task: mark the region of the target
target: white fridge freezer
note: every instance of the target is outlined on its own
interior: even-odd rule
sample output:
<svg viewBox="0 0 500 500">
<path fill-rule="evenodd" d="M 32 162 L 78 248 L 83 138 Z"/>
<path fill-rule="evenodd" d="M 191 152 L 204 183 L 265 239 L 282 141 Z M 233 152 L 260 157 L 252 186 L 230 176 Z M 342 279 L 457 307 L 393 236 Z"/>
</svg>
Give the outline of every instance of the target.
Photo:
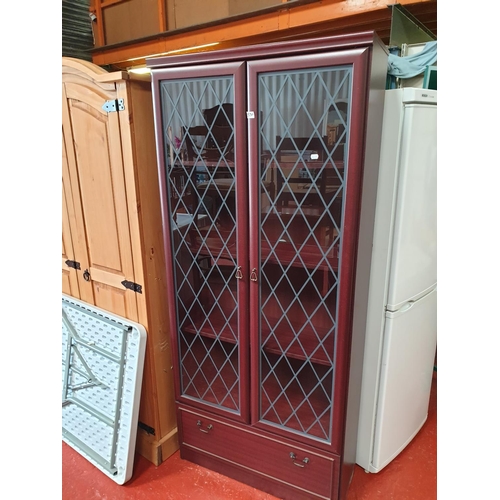
<svg viewBox="0 0 500 500">
<path fill-rule="evenodd" d="M 397 456 L 411 441 L 426 421 L 435 359 L 437 331 L 437 237 L 437 91 L 418 88 L 386 90 L 381 151 L 369 287 L 363 374 L 362 381 L 356 462 L 368 472 L 379 472 Z"/>
</svg>

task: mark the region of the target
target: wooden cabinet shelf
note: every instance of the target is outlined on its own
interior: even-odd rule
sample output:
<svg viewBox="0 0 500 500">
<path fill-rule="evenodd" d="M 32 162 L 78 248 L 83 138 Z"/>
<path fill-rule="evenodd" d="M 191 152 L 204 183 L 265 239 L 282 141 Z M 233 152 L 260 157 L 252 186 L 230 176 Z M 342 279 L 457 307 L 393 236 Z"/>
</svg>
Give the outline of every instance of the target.
<svg viewBox="0 0 500 500">
<path fill-rule="evenodd" d="M 268 325 L 262 325 L 262 349 L 267 352 L 300 360 L 307 360 L 313 363 L 331 365 L 333 361 L 330 353 L 333 351 L 333 342 L 334 336 L 332 331 L 325 328 L 299 325 L 295 328 L 301 332 L 296 338 L 289 325 L 284 322 L 271 329 Z M 191 318 L 189 324 L 181 325 L 181 331 L 188 334 L 201 336 L 232 344 L 237 344 L 237 337 L 234 333 L 238 331 L 237 320 L 232 318 L 228 321 L 211 313 L 210 317 L 200 315 L 196 317 Z"/>
<path fill-rule="evenodd" d="M 225 229 L 218 226 L 213 226 L 205 230 L 202 227 L 201 229 L 195 228 L 191 229 L 188 236 L 188 244 L 193 255 L 199 258 L 204 257 L 209 257 L 214 261 L 221 259 L 225 259 L 231 262 L 236 262 L 236 231 L 233 229 Z"/>
<path fill-rule="evenodd" d="M 233 343 L 229 344 L 198 335 L 192 336 L 180 342 L 182 365 L 181 378 L 182 390 L 186 397 L 198 400 L 202 399 L 206 404 L 219 406 L 229 410 L 237 411 L 239 402 L 238 385 L 239 375 L 237 346 Z"/>
<path fill-rule="evenodd" d="M 277 356 L 269 355 L 262 364 L 263 368 L 262 381 L 263 386 L 261 402 L 262 420 L 279 425 L 287 424 L 293 430 L 300 432 L 306 432 L 312 436 L 323 439 L 328 433 L 327 429 L 331 423 L 325 408 L 331 405 L 331 385 L 323 386 L 317 383 L 317 379 L 325 378 L 332 370 L 332 363 L 319 365 L 313 365 L 295 360 L 286 359 Z M 268 377 L 270 366 L 278 376 Z M 283 387 L 287 387 L 286 394 L 283 394 Z"/>
<path fill-rule="evenodd" d="M 271 330 L 268 324 L 262 326 L 261 336 L 262 340 L 262 349 L 267 352 L 299 360 L 326 365 L 330 365 L 334 362 L 332 354 L 333 350 L 334 332 L 330 329 L 321 327 L 301 324 L 291 325 L 285 320 L 280 322 Z M 294 333 L 299 331 L 298 335 Z"/>
<path fill-rule="evenodd" d="M 236 344 L 238 340 L 237 335 L 238 329 L 237 318 L 233 315 L 227 318 L 220 312 L 212 312 L 208 315 L 201 313 L 190 313 L 189 318 L 186 323 L 181 325 L 181 330 L 189 334 L 198 335 L 208 338 L 216 339 L 220 341 Z"/>
<path fill-rule="evenodd" d="M 265 264 L 269 263 L 274 264 L 278 264 L 285 268 L 289 266 L 294 267 L 325 271 L 332 270 L 337 270 L 338 264 L 338 248 L 334 247 L 330 249 L 321 250 L 317 245 L 307 245 L 301 244 L 297 245 L 283 241 L 279 241 L 271 248 L 268 242 L 263 243 L 261 247 L 261 262 Z M 296 250 L 299 245 L 300 253 Z"/>
</svg>

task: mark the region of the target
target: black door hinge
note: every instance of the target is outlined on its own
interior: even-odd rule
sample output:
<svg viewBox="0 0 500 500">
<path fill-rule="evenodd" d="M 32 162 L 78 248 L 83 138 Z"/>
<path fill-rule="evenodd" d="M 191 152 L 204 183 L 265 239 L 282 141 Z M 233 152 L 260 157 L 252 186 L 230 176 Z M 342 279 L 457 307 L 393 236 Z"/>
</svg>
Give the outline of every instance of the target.
<svg viewBox="0 0 500 500">
<path fill-rule="evenodd" d="M 81 263 L 71 260 L 66 260 L 65 263 L 68 267 L 78 270 L 80 270 L 81 269 L 80 264 Z"/>
<path fill-rule="evenodd" d="M 133 291 L 137 293 L 141 293 L 142 295 L 142 285 L 129 281 L 125 280 L 120 283 L 125 287 L 125 288 Z"/>
<path fill-rule="evenodd" d="M 143 430 L 147 433 L 153 435 L 155 435 L 155 429 L 139 421 L 138 423 L 138 427 Z"/>
</svg>

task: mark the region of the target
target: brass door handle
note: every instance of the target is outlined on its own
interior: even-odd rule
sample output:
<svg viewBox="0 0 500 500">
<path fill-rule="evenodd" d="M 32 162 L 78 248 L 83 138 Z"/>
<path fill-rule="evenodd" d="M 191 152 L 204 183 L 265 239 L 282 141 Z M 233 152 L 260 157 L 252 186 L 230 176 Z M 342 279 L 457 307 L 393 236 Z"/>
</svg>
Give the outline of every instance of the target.
<svg viewBox="0 0 500 500">
<path fill-rule="evenodd" d="M 208 434 L 211 429 L 213 429 L 213 425 L 211 424 L 208 425 L 206 429 L 201 428 L 202 424 L 201 420 L 198 420 L 197 422 L 197 426 L 198 426 L 200 431 Z"/>
<path fill-rule="evenodd" d="M 302 463 L 297 462 L 296 459 L 297 458 L 295 454 L 292 452 L 290 453 L 290 457 L 292 460 L 294 465 L 299 467 L 304 468 L 309 462 L 309 460 L 306 456 L 302 461 Z"/>
<path fill-rule="evenodd" d="M 256 282 L 257 282 L 257 269 L 255 268 L 253 268 L 250 276 L 250 280 Z"/>
<path fill-rule="evenodd" d="M 235 277 L 237 279 L 242 279 L 243 277 L 241 270 L 241 266 L 238 266 L 236 270 Z"/>
</svg>

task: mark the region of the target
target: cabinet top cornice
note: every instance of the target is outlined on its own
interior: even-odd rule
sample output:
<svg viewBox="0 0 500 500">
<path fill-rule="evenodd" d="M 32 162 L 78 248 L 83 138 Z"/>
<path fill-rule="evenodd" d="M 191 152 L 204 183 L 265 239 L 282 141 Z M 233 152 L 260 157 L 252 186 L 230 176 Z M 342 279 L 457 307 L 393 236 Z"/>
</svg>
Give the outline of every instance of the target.
<svg viewBox="0 0 500 500">
<path fill-rule="evenodd" d="M 387 50 L 374 30 L 350 34 L 338 35 L 265 43 L 191 54 L 150 58 L 146 59 L 146 63 L 149 68 L 163 68 L 203 63 L 209 63 L 224 62 L 243 59 L 248 60 L 265 57 L 267 59 L 280 56 L 327 52 L 333 50 L 368 47 L 378 43 L 386 52 Z"/>
</svg>

